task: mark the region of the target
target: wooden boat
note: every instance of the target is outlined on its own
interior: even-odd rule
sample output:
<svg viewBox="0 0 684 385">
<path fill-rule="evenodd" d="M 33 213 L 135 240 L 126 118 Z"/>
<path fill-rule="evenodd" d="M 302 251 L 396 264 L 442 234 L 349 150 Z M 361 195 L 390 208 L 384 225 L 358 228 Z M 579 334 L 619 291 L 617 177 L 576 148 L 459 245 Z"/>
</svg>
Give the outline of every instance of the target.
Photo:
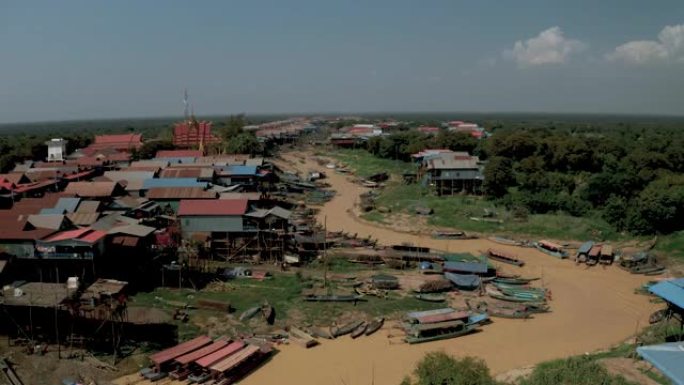
<svg viewBox="0 0 684 385">
<path fill-rule="evenodd" d="M 477 239 L 477 237 L 468 235 L 465 232 L 461 231 L 437 230 L 432 232 L 432 238 L 439 239 L 458 240 L 462 240 Z"/>
<path fill-rule="evenodd" d="M 357 338 L 365 333 L 369 325 L 368 323 L 364 321 L 355 329 L 351 332 L 351 336 L 352 340 Z"/>
<path fill-rule="evenodd" d="M 363 321 L 357 320 L 358 321 L 353 321 L 343 325 L 339 327 L 335 327 L 331 328 L 331 332 L 335 338 L 348 334 L 352 332 L 363 323 Z"/>
<path fill-rule="evenodd" d="M 275 314 L 274 308 L 266 301 L 261 305 L 260 310 L 265 320 L 270 323 L 272 322 Z"/>
<path fill-rule="evenodd" d="M 499 244 L 513 246 L 522 246 L 523 244 L 522 242 L 502 237 L 493 236 L 488 238 L 488 240 Z"/>
<path fill-rule="evenodd" d="M 521 267 L 525 264 L 525 262 L 517 258 L 513 255 L 504 251 L 495 249 L 488 249 L 487 251 L 489 255 L 490 259 L 505 263 L 506 263 Z"/>
<path fill-rule="evenodd" d="M 468 334 L 476 330 L 478 325 L 470 325 L 460 321 L 454 323 L 437 329 L 425 330 L 407 330 L 407 334 L 405 341 L 410 344 L 422 343 L 427 342 L 453 338 Z"/>
<path fill-rule="evenodd" d="M 327 327 L 310 327 L 309 330 L 310 334 L 315 337 L 329 339 L 334 339 L 335 337 L 331 329 Z"/>
<path fill-rule="evenodd" d="M 543 252 L 549 255 L 559 258 L 563 259 L 568 257 L 567 252 L 563 248 L 563 246 L 557 244 L 549 241 L 543 240 L 534 243 L 534 247 Z"/>
<path fill-rule="evenodd" d="M 304 297 L 304 301 L 313 302 L 357 302 L 363 300 L 362 295 L 308 295 Z"/>
<path fill-rule="evenodd" d="M 650 273 L 656 271 L 660 271 L 665 269 L 664 266 L 658 265 L 644 264 L 646 265 L 637 265 L 629 269 L 630 273 L 635 274 L 645 274 Z"/>
<path fill-rule="evenodd" d="M 445 302 L 446 300 L 446 296 L 441 294 L 416 294 L 415 297 L 416 299 L 429 302 Z"/>
<path fill-rule="evenodd" d="M 493 317 L 502 318 L 519 319 L 523 319 L 530 318 L 532 312 L 525 310 L 524 306 L 507 307 L 501 306 L 493 306 L 485 302 L 482 302 L 476 306 L 471 305 L 470 301 L 466 301 L 468 308 L 473 311 L 484 312 Z"/>
<path fill-rule="evenodd" d="M 383 326 L 384 322 L 384 318 L 380 317 L 376 318 L 368 324 L 368 326 L 365 331 L 365 336 L 369 336 L 376 332 Z"/>
<path fill-rule="evenodd" d="M 294 342 L 306 348 L 314 346 L 318 343 L 310 334 L 300 329 L 295 327 L 291 327 L 289 334 L 290 339 Z"/>
<path fill-rule="evenodd" d="M 250 319 L 255 316 L 255 315 L 261 311 L 261 307 L 260 306 L 256 306 L 246 310 L 240 315 L 239 320 L 241 321 L 245 321 Z"/>
<path fill-rule="evenodd" d="M 644 275 L 649 276 L 653 276 L 662 274 L 666 271 L 665 267 L 661 267 L 660 269 L 652 270 L 653 271 L 648 271 L 645 273 L 643 273 Z"/>
<path fill-rule="evenodd" d="M 495 283 L 499 283 L 511 285 L 526 285 L 533 281 L 540 279 L 538 278 L 513 278 L 497 277 L 492 281 Z"/>
<path fill-rule="evenodd" d="M 523 297 L 507 295 L 498 290 L 490 288 L 487 288 L 486 291 L 488 295 L 492 298 L 505 301 L 522 303 L 525 302 L 533 302 L 535 303 L 541 302 L 545 301 L 536 297 Z"/>
<path fill-rule="evenodd" d="M 444 308 L 437 309 L 424 311 L 410 312 L 406 314 L 406 318 L 415 318 L 415 319 L 427 316 L 443 314 L 451 313 L 455 311 L 455 309 L 448 307 Z"/>
</svg>

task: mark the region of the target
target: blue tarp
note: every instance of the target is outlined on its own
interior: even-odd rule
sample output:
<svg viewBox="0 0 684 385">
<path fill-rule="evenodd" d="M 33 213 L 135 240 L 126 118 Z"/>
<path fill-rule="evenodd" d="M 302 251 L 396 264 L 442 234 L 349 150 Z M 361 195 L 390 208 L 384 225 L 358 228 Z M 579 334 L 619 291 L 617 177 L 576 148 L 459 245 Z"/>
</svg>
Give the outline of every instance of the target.
<svg viewBox="0 0 684 385">
<path fill-rule="evenodd" d="M 59 199 L 53 208 L 45 208 L 40 211 L 40 215 L 48 215 L 52 214 L 57 215 L 62 215 L 66 213 L 70 213 L 75 212 L 81 200 L 80 198 L 68 198 L 60 198 Z"/>
<path fill-rule="evenodd" d="M 226 175 L 234 175 L 238 176 L 249 175 L 257 175 L 257 167 L 249 165 L 233 165 L 220 168 L 220 173 Z"/>
<path fill-rule="evenodd" d="M 488 265 L 486 263 L 476 262 L 444 262 L 444 271 L 462 272 L 478 274 L 483 274 L 487 273 L 488 269 Z"/>
<path fill-rule="evenodd" d="M 662 372 L 676 385 L 684 385 L 684 342 L 675 342 L 673 343 L 667 343 L 656 345 L 638 347 L 637 352 L 640 356 L 652 364 Z"/>
<path fill-rule="evenodd" d="M 144 180 L 143 185 L 143 189 L 146 190 L 152 188 L 163 188 L 186 187 L 199 187 L 206 188 L 208 184 L 205 182 L 198 182 L 196 178 L 152 178 Z"/>
<path fill-rule="evenodd" d="M 653 294 L 660 297 L 666 301 L 684 310 L 684 278 L 663 281 L 649 287 L 649 291 Z"/>
<path fill-rule="evenodd" d="M 587 254 L 593 246 L 594 245 L 593 241 L 587 241 L 580 246 L 578 250 L 578 254 Z"/>
</svg>

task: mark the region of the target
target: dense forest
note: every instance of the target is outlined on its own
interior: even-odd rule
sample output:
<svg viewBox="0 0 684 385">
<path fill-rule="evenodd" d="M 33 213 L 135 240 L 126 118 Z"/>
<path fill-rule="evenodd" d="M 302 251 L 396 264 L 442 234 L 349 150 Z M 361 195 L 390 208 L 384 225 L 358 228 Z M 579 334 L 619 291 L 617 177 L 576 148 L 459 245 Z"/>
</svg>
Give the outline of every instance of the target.
<svg viewBox="0 0 684 385">
<path fill-rule="evenodd" d="M 602 216 L 618 230 L 639 234 L 668 233 L 684 228 L 684 134 L 682 121 L 655 121 L 647 124 L 610 122 L 604 124 L 573 122 L 502 123 L 493 127 L 491 137 L 481 141 L 462 133 L 443 131 L 433 137 L 405 128 L 387 136 L 370 139 L 366 144 L 366 150 L 379 157 L 410 161 L 410 154 L 426 148 L 446 148 L 475 154 L 485 161 L 485 177 L 484 192 L 486 197 L 522 215 L 533 213 L 563 212 L 576 216 Z"/>
</svg>

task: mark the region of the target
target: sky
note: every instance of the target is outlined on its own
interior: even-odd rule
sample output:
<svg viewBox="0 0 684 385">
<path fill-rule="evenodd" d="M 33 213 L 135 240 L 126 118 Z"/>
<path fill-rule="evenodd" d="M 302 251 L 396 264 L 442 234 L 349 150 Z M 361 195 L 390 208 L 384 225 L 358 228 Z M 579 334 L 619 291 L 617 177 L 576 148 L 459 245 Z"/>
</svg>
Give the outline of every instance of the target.
<svg viewBox="0 0 684 385">
<path fill-rule="evenodd" d="M 655 114 L 684 115 L 684 0 L 529 0 L 507 1 L 483 0 L 346 0 L 332 1 L 314 0 L 176 1 L 128 0 L 106 1 L 4 0 L 0 2 L 0 122 L 16 122 L 183 115 L 183 90 L 187 87 L 196 116 L 234 113 L 397 112 L 437 111 Z"/>
</svg>

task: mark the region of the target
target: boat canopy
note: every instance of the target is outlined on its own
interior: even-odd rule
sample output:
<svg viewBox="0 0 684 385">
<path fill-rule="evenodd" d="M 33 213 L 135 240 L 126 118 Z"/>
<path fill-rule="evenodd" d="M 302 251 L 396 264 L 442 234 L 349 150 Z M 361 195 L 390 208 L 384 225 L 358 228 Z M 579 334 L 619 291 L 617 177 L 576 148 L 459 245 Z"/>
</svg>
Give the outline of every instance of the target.
<svg viewBox="0 0 684 385">
<path fill-rule="evenodd" d="M 684 362 L 684 342 L 672 342 L 663 344 L 637 347 L 637 353 L 643 358 L 655 366 L 675 384 L 680 385 L 684 385 L 684 365 L 681 364 Z"/>
</svg>

